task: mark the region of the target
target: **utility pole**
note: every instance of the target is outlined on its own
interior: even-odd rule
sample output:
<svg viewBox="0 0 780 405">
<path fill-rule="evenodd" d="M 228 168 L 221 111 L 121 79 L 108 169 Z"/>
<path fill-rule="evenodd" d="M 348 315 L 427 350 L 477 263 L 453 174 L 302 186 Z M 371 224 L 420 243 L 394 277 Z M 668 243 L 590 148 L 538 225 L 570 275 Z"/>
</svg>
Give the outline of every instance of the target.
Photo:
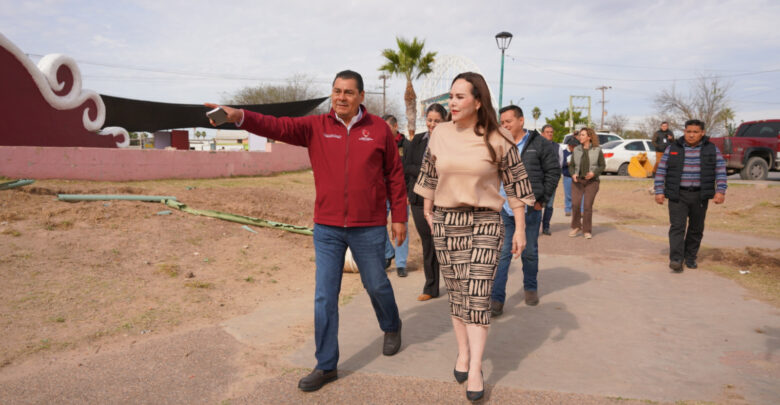
<svg viewBox="0 0 780 405">
<path fill-rule="evenodd" d="M 582 112 L 587 111 L 587 126 L 591 125 L 591 96 L 587 96 L 569 95 L 569 120 L 567 123 L 567 127 L 569 127 L 572 133 L 573 133 L 576 128 L 574 121 L 574 111 L 580 111 Z M 575 105 L 574 102 L 575 99 L 587 100 L 587 107 L 580 105 Z"/>
<path fill-rule="evenodd" d="M 386 90 L 387 86 L 386 85 L 386 80 L 390 77 L 386 74 L 383 74 L 378 77 L 383 80 L 382 90 L 383 102 L 383 115 L 387 114 L 386 113 Z"/>
<path fill-rule="evenodd" d="M 602 99 L 600 103 L 601 103 L 602 107 L 601 120 L 600 129 L 603 130 L 604 128 L 605 106 L 606 101 L 605 100 L 605 91 L 612 88 L 611 86 L 601 86 L 596 88 L 596 90 L 600 90 L 602 93 Z"/>
</svg>

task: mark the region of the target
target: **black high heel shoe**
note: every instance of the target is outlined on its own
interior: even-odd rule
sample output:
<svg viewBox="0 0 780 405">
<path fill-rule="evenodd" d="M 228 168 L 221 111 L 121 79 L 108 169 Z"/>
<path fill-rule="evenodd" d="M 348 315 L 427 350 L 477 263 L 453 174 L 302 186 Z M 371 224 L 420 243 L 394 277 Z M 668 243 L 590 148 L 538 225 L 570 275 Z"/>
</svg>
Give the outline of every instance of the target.
<svg viewBox="0 0 780 405">
<path fill-rule="evenodd" d="M 456 381 L 460 384 L 464 383 L 463 382 L 467 381 L 468 377 L 468 371 L 462 372 L 455 369 L 453 369 L 454 376 Z"/>
<path fill-rule="evenodd" d="M 468 400 L 472 402 L 475 402 L 481 400 L 484 396 L 484 377 L 481 371 L 481 375 L 483 382 L 483 389 L 479 391 L 466 391 L 466 395 Z"/>
</svg>

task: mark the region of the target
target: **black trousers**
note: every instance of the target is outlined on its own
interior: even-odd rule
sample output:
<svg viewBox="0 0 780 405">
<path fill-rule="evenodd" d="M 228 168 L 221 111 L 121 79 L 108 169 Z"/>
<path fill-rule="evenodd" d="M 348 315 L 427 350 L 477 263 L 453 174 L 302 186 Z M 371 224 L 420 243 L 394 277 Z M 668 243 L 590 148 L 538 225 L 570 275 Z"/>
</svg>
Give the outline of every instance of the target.
<svg viewBox="0 0 780 405">
<path fill-rule="evenodd" d="M 695 260 L 703 237 L 704 224 L 709 200 L 701 201 L 700 191 L 692 191 L 680 190 L 680 197 L 679 201 L 675 201 L 669 200 L 668 204 L 669 208 L 669 215 L 671 224 L 669 232 L 670 254 L 670 260 L 680 262 L 684 260 Z"/>
<path fill-rule="evenodd" d="M 439 263 L 436 256 L 434 246 L 431 230 L 425 218 L 422 205 L 410 205 L 411 210 L 414 222 L 422 243 L 423 255 L 423 263 L 425 279 L 425 284 L 423 289 L 423 293 L 435 297 L 439 297 L 439 288 L 440 272 Z"/>
</svg>

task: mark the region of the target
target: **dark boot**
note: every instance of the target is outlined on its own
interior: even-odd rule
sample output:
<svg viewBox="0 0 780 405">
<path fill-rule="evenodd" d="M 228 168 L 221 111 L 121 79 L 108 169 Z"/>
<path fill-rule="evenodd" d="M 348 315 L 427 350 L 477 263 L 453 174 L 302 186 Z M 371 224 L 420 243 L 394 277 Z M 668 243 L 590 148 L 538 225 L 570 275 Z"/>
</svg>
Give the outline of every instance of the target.
<svg viewBox="0 0 780 405">
<path fill-rule="evenodd" d="M 386 356 L 391 356 L 397 353 L 401 346 L 401 322 L 399 319 L 399 326 L 397 331 L 393 332 L 385 332 L 383 347 L 383 354 Z"/>
<path fill-rule="evenodd" d="M 672 271 L 676 273 L 680 273 L 683 272 L 682 262 L 678 261 L 671 261 L 669 265 L 670 269 L 672 269 Z"/>
<path fill-rule="evenodd" d="M 494 300 L 492 301 L 491 302 L 491 314 L 493 317 L 497 317 L 503 314 L 503 308 L 504 304 L 505 303 Z"/>
<path fill-rule="evenodd" d="M 319 390 L 325 384 L 335 380 L 338 378 L 337 371 L 336 369 L 328 371 L 318 369 L 314 369 L 310 374 L 300 379 L 298 384 L 298 388 L 303 391 L 308 392 Z"/>
<path fill-rule="evenodd" d="M 534 306 L 538 304 L 539 302 L 538 294 L 536 290 L 525 290 L 525 303 L 530 306 Z"/>
</svg>

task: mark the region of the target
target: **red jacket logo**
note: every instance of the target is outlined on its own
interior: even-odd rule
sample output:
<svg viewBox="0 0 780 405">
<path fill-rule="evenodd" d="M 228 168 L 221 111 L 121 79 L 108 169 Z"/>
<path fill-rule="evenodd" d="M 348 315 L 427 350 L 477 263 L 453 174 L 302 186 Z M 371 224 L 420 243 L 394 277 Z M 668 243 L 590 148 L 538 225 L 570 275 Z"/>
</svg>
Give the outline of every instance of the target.
<svg viewBox="0 0 780 405">
<path fill-rule="evenodd" d="M 678 152 L 670 151 L 670 154 L 673 155 L 678 155 Z"/>
<path fill-rule="evenodd" d="M 367 129 L 363 129 L 361 133 L 363 135 L 358 139 L 361 141 L 373 141 L 373 138 L 370 137 L 370 131 Z"/>
</svg>

